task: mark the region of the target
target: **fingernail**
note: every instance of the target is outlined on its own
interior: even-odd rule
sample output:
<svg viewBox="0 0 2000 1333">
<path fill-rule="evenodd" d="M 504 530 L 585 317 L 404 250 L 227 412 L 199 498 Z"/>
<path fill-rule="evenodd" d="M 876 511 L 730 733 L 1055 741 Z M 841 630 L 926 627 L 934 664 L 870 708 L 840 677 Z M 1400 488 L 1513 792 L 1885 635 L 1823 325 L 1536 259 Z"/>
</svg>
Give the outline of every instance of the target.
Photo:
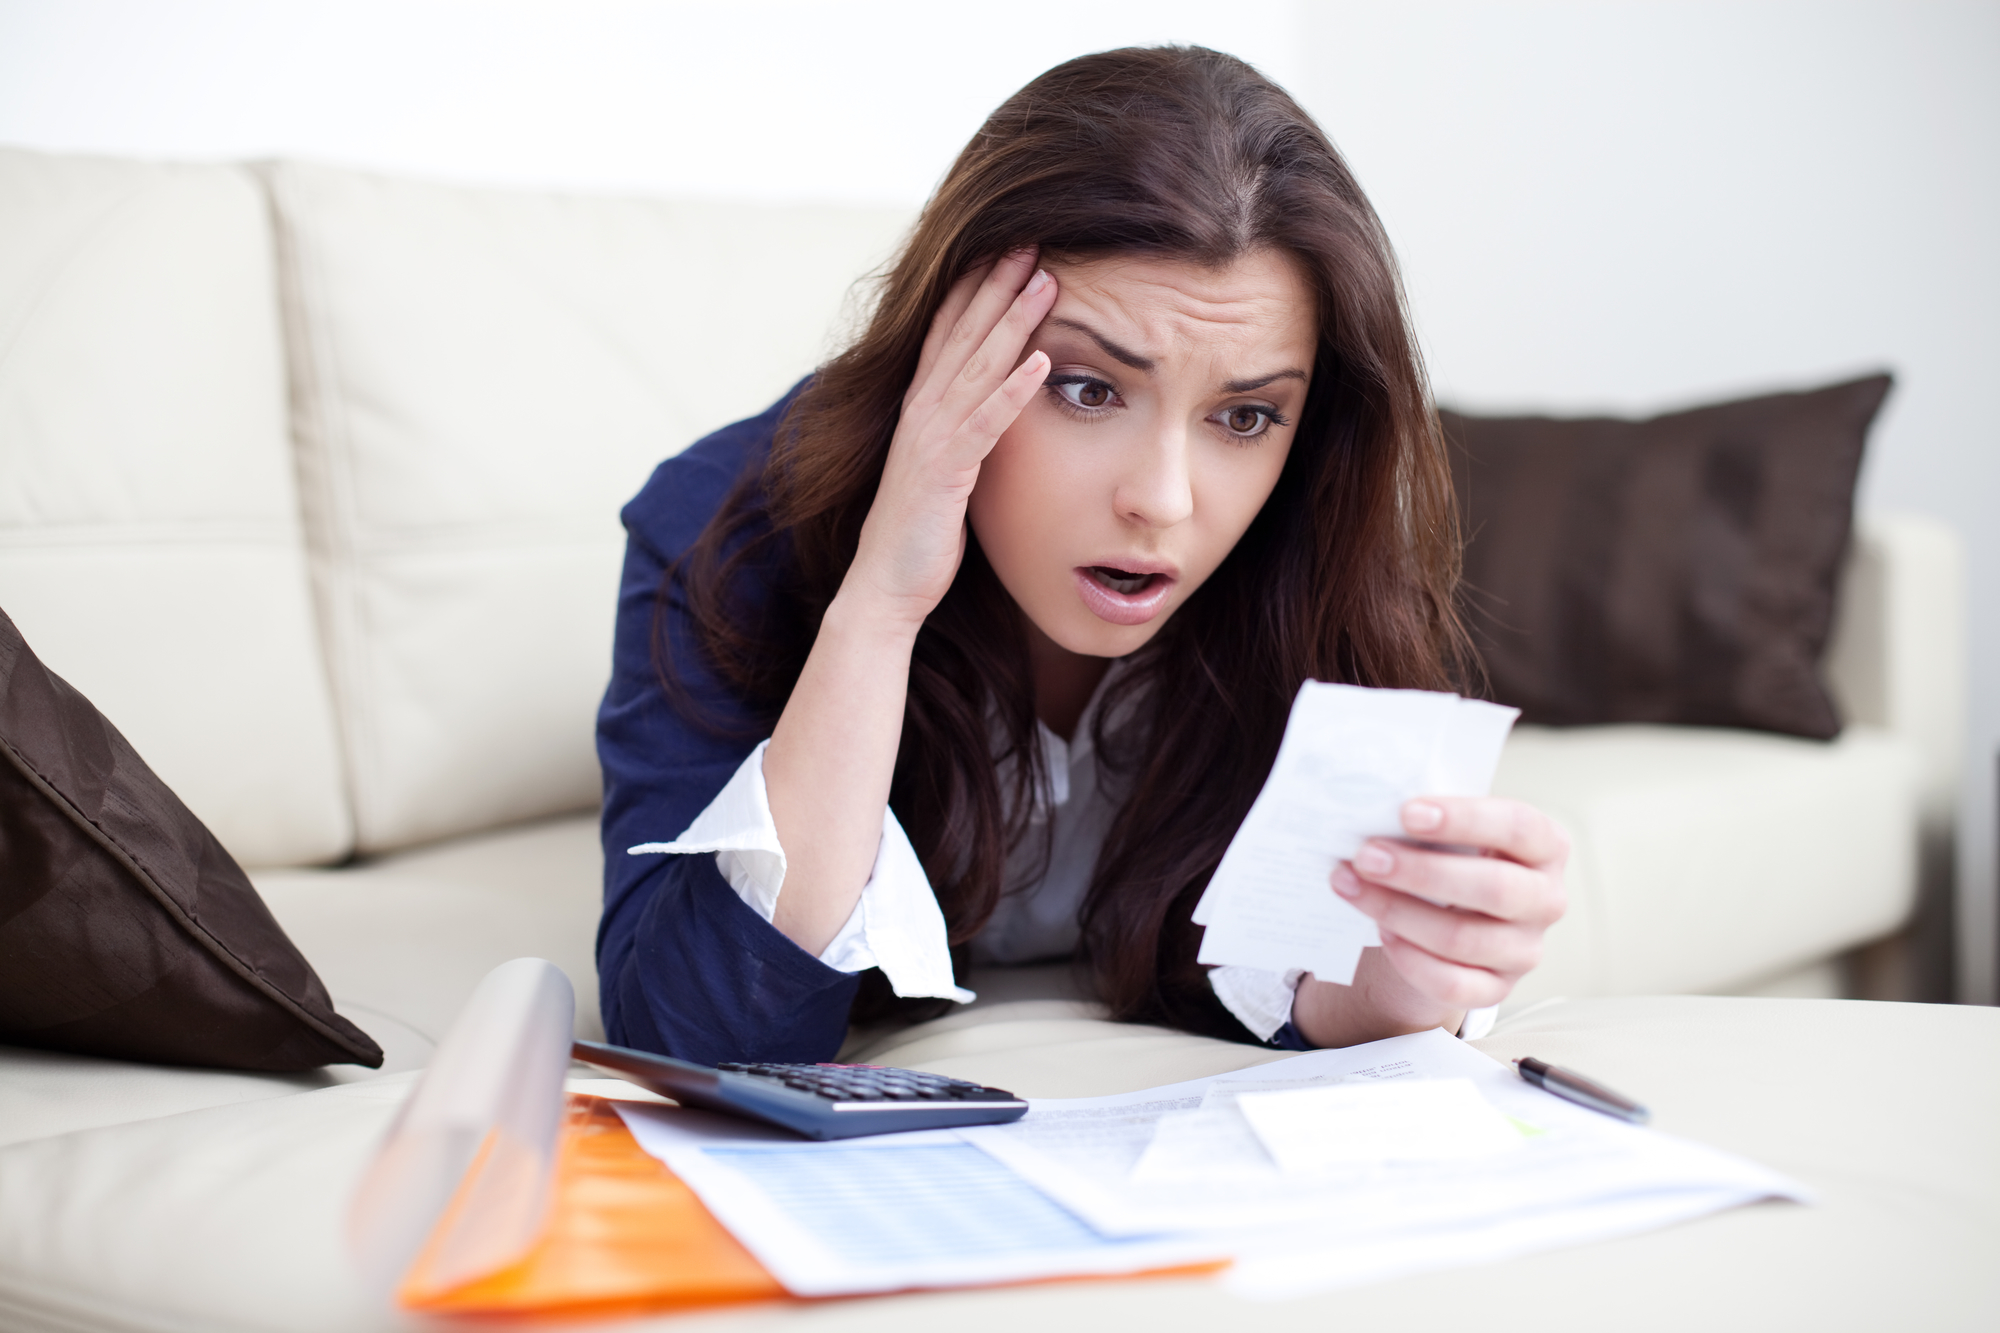
<svg viewBox="0 0 2000 1333">
<path fill-rule="evenodd" d="M 1387 851 L 1374 844 L 1368 844 L 1363 847 L 1354 859 L 1354 865 L 1361 872 L 1372 875 L 1380 875 L 1390 873 L 1395 868 L 1395 861 Z"/>
<path fill-rule="evenodd" d="M 1419 800 L 1406 803 L 1401 814 L 1406 829 L 1412 832 L 1423 832 L 1439 828 L 1444 823 L 1444 813 L 1441 807 L 1429 802 Z"/>
<path fill-rule="evenodd" d="M 1037 269 L 1026 288 L 1026 294 L 1033 295 L 1039 292 L 1049 284 L 1051 280 L 1050 275 L 1043 269 Z"/>
<path fill-rule="evenodd" d="M 1332 886 L 1336 892 L 1344 898 L 1353 899 L 1360 895 L 1361 885 L 1344 862 L 1336 868 L 1331 878 Z"/>
</svg>

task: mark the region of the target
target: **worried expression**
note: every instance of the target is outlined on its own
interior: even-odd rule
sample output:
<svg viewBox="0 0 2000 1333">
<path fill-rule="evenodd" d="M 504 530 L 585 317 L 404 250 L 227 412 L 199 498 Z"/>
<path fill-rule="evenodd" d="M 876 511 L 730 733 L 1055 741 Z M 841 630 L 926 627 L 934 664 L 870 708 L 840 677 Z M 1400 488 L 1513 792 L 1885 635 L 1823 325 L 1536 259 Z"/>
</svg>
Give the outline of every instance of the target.
<svg viewBox="0 0 2000 1333">
<path fill-rule="evenodd" d="M 1260 249 L 1217 269 L 1166 259 L 1114 256 L 1075 263 L 1043 262 L 1058 284 L 1059 298 L 1021 355 L 1043 350 L 1052 364 L 1045 386 L 988 454 L 969 501 L 969 522 L 1000 581 L 1039 632 L 1071 654 L 1120 657 L 1144 645 L 1225 559 L 1270 496 L 1288 456 L 1313 369 L 1318 327 L 1313 296 L 1294 258 Z"/>
</svg>

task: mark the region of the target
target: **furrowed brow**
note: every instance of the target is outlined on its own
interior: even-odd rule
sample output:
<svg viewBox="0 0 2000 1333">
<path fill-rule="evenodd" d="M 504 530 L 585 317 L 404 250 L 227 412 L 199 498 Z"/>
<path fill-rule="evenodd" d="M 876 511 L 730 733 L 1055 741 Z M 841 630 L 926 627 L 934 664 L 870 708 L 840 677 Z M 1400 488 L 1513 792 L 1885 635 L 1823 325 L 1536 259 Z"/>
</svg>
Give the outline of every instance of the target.
<svg viewBox="0 0 2000 1333">
<path fill-rule="evenodd" d="M 1127 366 L 1145 373 L 1151 373 L 1156 367 L 1155 361 L 1124 348 L 1083 323 L 1062 317 L 1053 317 L 1045 321 L 1048 326 L 1062 328 L 1080 333 L 1094 341 L 1104 353 Z"/>
<path fill-rule="evenodd" d="M 1259 377 L 1227 381 L 1222 387 L 1226 393 L 1247 393 L 1266 386 L 1277 381 L 1287 379 L 1309 382 L 1309 377 L 1301 370 L 1294 368 L 1288 368 Z"/>
</svg>

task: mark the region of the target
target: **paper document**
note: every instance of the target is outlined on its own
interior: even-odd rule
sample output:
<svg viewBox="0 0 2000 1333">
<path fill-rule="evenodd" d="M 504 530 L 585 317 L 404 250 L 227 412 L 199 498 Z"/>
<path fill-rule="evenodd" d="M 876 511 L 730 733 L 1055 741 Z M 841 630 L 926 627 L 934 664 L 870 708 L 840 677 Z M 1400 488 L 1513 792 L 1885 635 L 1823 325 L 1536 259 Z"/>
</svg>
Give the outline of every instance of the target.
<svg viewBox="0 0 2000 1333">
<path fill-rule="evenodd" d="M 1361 1084 L 1243 1094 L 1236 1107 L 1281 1171 L 1307 1173 L 1373 1164 L 1437 1162 L 1485 1157 L 1522 1149 L 1526 1141 L 1520 1129 L 1483 1097 L 1470 1079 L 1414 1079 L 1371 1086 Z"/>
<path fill-rule="evenodd" d="M 1486 795 L 1503 747 L 1518 710 L 1442 693 L 1372 689 L 1308 681 L 1298 693 L 1271 773 L 1213 875 L 1192 919 L 1206 928 L 1198 959 L 1205 964 L 1239 964 L 1271 971 L 1308 970 L 1321 980 L 1350 985 L 1363 949 L 1381 943 L 1373 921 L 1333 892 L 1329 880 L 1336 862 L 1350 859 L 1367 837 L 1404 837 L 1400 816 L 1402 803 L 1421 795 Z"/>
<path fill-rule="evenodd" d="M 1754 1164 L 1597 1115 L 1533 1088 L 1508 1069 L 1440 1030 L 1339 1050 L 1313 1052 L 1259 1067 L 1233 1091 L 1226 1076 L 1114 1097 L 1034 1101 L 1023 1121 L 959 1131 L 1104 1235 L 1209 1234 L 1236 1256 L 1226 1282 L 1247 1295 L 1280 1296 L 1646 1229 L 1763 1197 L 1801 1197 L 1797 1186 Z M 1489 1107 L 1521 1145 L 1452 1161 L 1321 1161 L 1308 1170 L 1285 1171 L 1242 1110 L 1262 1098 L 1312 1098 L 1312 1090 L 1382 1092 L 1438 1080 L 1460 1081 Z M 1490 1118 L 1476 1133 L 1492 1135 Z"/>
<path fill-rule="evenodd" d="M 990 1155 L 944 1131 L 926 1131 L 820 1143 L 703 1112 L 623 1103 L 617 1108 L 643 1149 L 664 1161 L 786 1289 L 799 1296 L 819 1296 L 1007 1282 L 1071 1275 L 1126 1273 L 1226 1258 L 1224 1247 L 1209 1237 L 1108 1237 L 1098 1232 Z"/>
<path fill-rule="evenodd" d="M 833 1295 L 1128 1272 L 1231 1259 L 1224 1282 L 1246 1297 L 1277 1298 L 1650 1229 L 1759 1198 L 1802 1196 L 1796 1185 L 1750 1162 L 1591 1113 L 1522 1082 L 1514 1072 L 1439 1030 L 1339 1050 L 1313 1052 L 1226 1076 L 1109 1097 L 1032 1101 L 1028 1115 L 1016 1123 L 818 1143 L 707 1112 L 626 1102 L 617 1107 L 642 1148 L 666 1163 L 788 1290 L 800 1295 Z"/>
</svg>

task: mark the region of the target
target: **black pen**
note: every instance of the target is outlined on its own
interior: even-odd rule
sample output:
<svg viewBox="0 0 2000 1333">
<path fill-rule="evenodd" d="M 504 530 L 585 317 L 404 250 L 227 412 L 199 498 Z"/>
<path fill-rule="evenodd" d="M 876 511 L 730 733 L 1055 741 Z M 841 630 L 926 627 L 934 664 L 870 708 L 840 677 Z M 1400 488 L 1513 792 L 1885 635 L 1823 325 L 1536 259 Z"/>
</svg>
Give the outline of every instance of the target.
<svg viewBox="0 0 2000 1333">
<path fill-rule="evenodd" d="M 1651 1116 L 1647 1108 L 1577 1073 L 1531 1057 L 1522 1057 L 1513 1061 L 1523 1079 L 1553 1094 L 1593 1110 L 1636 1124 L 1645 1124 Z"/>
</svg>

